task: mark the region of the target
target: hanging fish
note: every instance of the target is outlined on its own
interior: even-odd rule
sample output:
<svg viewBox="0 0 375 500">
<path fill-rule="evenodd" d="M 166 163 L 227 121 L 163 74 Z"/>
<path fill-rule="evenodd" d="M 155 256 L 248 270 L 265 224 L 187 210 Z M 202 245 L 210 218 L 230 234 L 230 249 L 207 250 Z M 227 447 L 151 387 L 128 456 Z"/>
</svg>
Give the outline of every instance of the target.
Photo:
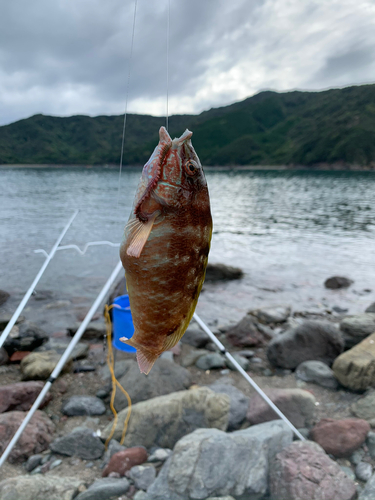
<svg viewBox="0 0 375 500">
<path fill-rule="evenodd" d="M 181 137 L 172 140 L 165 128 L 161 127 L 159 133 L 159 143 L 143 169 L 129 220 L 125 228 L 125 237 L 120 249 L 120 255 L 125 271 L 132 315 L 135 330 L 131 339 L 121 338 L 123 342 L 136 348 L 138 364 L 141 372 L 148 374 L 160 354 L 176 345 L 185 332 L 193 315 L 204 280 L 212 232 L 212 222 L 208 189 L 202 167 L 191 142 L 192 131 L 186 130 Z"/>
</svg>

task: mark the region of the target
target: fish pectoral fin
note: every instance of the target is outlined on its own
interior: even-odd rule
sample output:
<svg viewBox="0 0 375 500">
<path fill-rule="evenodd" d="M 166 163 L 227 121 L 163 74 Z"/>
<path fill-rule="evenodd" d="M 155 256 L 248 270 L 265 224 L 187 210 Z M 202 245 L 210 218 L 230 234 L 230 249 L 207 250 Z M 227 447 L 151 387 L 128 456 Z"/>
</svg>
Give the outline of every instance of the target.
<svg viewBox="0 0 375 500">
<path fill-rule="evenodd" d="M 141 220 L 137 219 L 132 219 L 128 224 L 127 230 L 129 231 L 128 235 L 128 239 L 129 243 L 127 250 L 127 255 L 139 258 L 149 236 L 156 218 L 161 212 L 157 210 L 150 216 L 146 222 L 142 222 Z"/>
<path fill-rule="evenodd" d="M 166 337 L 164 343 L 163 347 L 163 351 L 169 350 L 170 349 L 176 345 L 182 337 L 186 330 L 179 328 L 176 332 Z"/>
</svg>

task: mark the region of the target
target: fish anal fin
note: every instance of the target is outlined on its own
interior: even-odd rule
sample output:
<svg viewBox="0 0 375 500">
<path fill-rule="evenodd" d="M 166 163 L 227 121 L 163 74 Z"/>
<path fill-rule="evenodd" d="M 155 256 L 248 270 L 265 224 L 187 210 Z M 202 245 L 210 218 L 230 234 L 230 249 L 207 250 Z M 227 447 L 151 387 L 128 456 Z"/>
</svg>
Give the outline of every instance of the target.
<svg viewBox="0 0 375 500">
<path fill-rule="evenodd" d="M 138 347 L 137 350 L 137 355 L 136 353 L 138 365 L 141 373 L 148 374 L 153 366 L 156 360 L 158 359 L 159 355 L 151 352 L 141 347 Z"/>
<path fill-rule="evenodd" d="M 149 236 L 151 232 L 155 220 L 160 213 L 160 211 L 156 211 L 150 216 L 146 222 L 142 222 L 141 220 L 137 219 L 132 219 L 129 223 L 129 231 L 128 238 L 129 244 L 126 253 L 130 256 L 137 258 L 139 258 Z"/>
</svg>

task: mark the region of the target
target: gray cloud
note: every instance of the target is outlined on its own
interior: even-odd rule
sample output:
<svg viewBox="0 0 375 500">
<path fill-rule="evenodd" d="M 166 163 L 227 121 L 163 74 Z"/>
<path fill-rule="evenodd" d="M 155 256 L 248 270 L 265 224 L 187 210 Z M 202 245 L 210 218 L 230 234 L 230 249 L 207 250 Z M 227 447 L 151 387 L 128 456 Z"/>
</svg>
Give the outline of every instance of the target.
<svg viewBox="0 0 375 500">
<path fill-rule="evenodd" d="M 375 70 L 372 57 L 375 47 L 375 7 L 372 0 L 358 0 L 354 6 L 352 0 L 307 0 L 303 2 L 296 0 L 186 0 L 171 1 L 169 88 L 171 113 L 192 113 L 245 98 L 264 88 L 279 90 L 301 89 L 317 89 L 375 80 Z M 133 0 L 32 0 L 15 0 L 0 3 L 0 125 L 37 113 L 64 115 L 83 113 L 92 115 L 122 113 L 124 108 L 134 5 Z M 166 36 L 168 0 L 138 0 L 138 6 L 129 95 L 128 111 L 163 115 L 166 108 Z"/>
</svg>

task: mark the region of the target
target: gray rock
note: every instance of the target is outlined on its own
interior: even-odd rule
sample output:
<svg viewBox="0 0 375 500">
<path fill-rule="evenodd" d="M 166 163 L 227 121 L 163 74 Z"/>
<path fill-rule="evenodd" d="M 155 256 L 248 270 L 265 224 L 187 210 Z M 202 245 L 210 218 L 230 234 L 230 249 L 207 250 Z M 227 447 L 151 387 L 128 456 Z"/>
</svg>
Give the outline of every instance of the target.
<svg viewBox="0 0 375 500">
<path fill-rule="evenodd" d="M 201 369 L 202 370 L 206 370 L 224 368 L 226 365 L 225 357 L 221 354 L 220 354 L 216 352 L 214 353 L 210 353 L 199 357 L 195 364 L 197 368 Z"/>
<path fill-rule="evenodd" d="M 367 435 L 366 442 L 370 456 L 374 459 L 375 457 L 375 432 L 370 431 Z"/>
<path fill-rule="evenodd" d="M 117 441 L 115 439 L 111 439 L 105 452 L 103 459 L 103 468 L 108 464 L 112 456 L 116 453 L 120 451 L 122 451 L 126 449 L 126 447 L 122 445 Z"/>
<path fill-rule="evenodd" d="M 353 471 L 350 467 L 346 466 L 340 465 L 340 467 L 344 472 L 351 480 L 355 481 L 356 477 L 355 473 Z"/>
<path fill-rule="evenodd" d="M 343 351 L 344 343 L 342 336 L 338 329 L 330 323 L 321 321 L 310 321 L 305 322 L 294 329 L 276 337 L 270 342 L 267 352 L 267 357 L 271 364 L 277 367 L 292 369 L 296 368 L 301 362 L 309 360 L 315 360 L 324 362 L 329 365 L 333 362 L 336 357 Z"/>
<path fill-rule="evenodd" d="M 247 358 L 242 356 L 237 353 L 233 354 L 233 357 L 241 367 L 242 369 L 246 371 L 249 367 L 250 366 L 250 362 Z M 226 363 L 228 367 L 232 370 L 236 370 L 236 367 L 232 364 L 230 360 L 226 359 Z"/>
<path fill-rule="evenodd" d="M 70 338 L 66 340 L 50 338 L 46 343 L 34 350 L 36 352 L 54 351 L 61 356 L 64 353 L 70 342 Z M 73 360 L 80 359 L 87 357 L 89 350 L 89 345 L 81 342 L 78 342 L 74 348 L 70 356 L 69 355 L 69 360 Z"/>
<path fill-rule="evenodd" d="M 156 472 L 155 468 L 151 465 L 138 465 L 131 468 L 127 476 L 133 480 L 136 488 L 140 489 L 145 491 L 154 481 L 156 477 Z"/>
<path fill-rule="evenodd" d="M 354 465 L 356 466 L 357 465 L 361 462 L 365 455 L 365 453 L 363 449 L 361 448 L 359 448 L 352 453 L 350 457 L 350 462 Z"/>
<path fill-rule="evenodd" d="M 13 354 L 16 351 L 32 351 L 36 348 L 49 340 L 48 334 L 33 323 L 26 321 L 19 324 L 17 329 L 12 330 L 2 346 L 5 348 L 9 355 Z"/>
<path fill-rule="evenodd" d="M 225 281 L 230 280 L 239 279 L 243 277 L 243 271 L 239 268 L 234 267 L 221 264 L 213 264 L 209 263 L 206 269 L 205 282 Z"/>
<path fill-rule="evenodd" d="M 60 477 L 49 475 L 47 476 L 41 475 L 19 476 L 0 482 L 0 496 L 1 500 L 73 500 L 81 487 L 84 487 L 84 481 L 78 479 L 74 477 Z"/>
<path fill-rule="evenodd" d="M 189 326 L 186 331 L 181 340 L 182 343 L 190 345 L 197 348 L 201 348 L 205 347 L 210 340 L 208 336 L 204 331 L 197 327 Z"/>
<path fill-rule="evenodd" d="M 0 331 L 4 330 L 7 325 L 11 319 L 12 318 L 12 314 L 9 314 L 11 313 L 5 311 L 1 311 L 0 314 Z M 20 315 L 16 321 L 16 325 L 25 321 L 25 317 L 21 315 Z"/>
<path fill-rule="evenodd" d="M 172 453 L 172 449 L 157 448 L 159 449 L 154 450 L 152 454 L 149 456 L 147 461 L 151 463 L 158 462 L 164 462 L 169 458 Z"/>
<path fill-rule="evenodd" d="M 198 428 L 217 428 L 225 430 L 227 428 L 230 404 L 228 396 L 215 393 L 206 387 L 177 392 L 132 405 L 132 413 L 124 442 L 125 446 L 144 446 L 148 448 L 155 446 L 166 448 L 172 448 L 181 437 Z M 115 439 L 120 439 L 128 409 L 126 408 L 119 413 L 117 425 L 113 437 Z M 112 423 L 105 428 L 102 438 L 106 439 L 111 431 Z"/>
<path fill-rule="evenodd" d="M 291 313 L 291 307 L 283 305 L 276 305 L 274 306 L 261 308 L 256 310 L 250 311 L 249 315 L 250 314 L 254 316 L 262 322 L 267 323 L 282 323 L 287 320 Z"/>
<path fill-rule="evenodd" d="M 58 438 L 51 443 L 50 447 L 53 452 L 69 456 L 75 455 L 86 460 L 100 459 L 104 452 L 104 445 L 98 437 L 92 430 L 85 428 L 77 428 L 76 430 L 65 436 Z"/>
<path fill-rule="evenodd" d="M 296 377 L 306 382 L 312 382 L 327 388 L 334 389 L 338 389 L 338 382 L 334 375 L 333 371 L 330 369 L 328 365 L 320 361 L 309 360 L 302 363 L 298 366 L 295 373 Z"/>
<path fill-rule="evenodd" d="M 20 367 L 23 380 L 45 380 L 49 377 L 59 361 L 61 356 L 54 351 L 48 351 L 44 352 L 32 352 L 21 361 Z M 72 365 L 72 361 L 67 361 L 63 369 L 63 372 L 71 371 Z"/>
<path fill-rule="evenodd" d="M 253 350 L 247 349 L 246 350 L 242 350 L 238 352 L 237 353 L 237 354 L 246 358 L 249 359 L 253 357 L 254 357 L 255 353 Z"/>
<path fill-rule="evenodd" d="M 222 497 L 210 497 L 207 499 L 205 500 L 235 500 L 234 497 L 230 496 L 223 496 L 225 497 L 220 496 Z"/>
<path fill-rule="evenodd" d="M 118 379 L 120 383 L 128 392 L 133 404 L 153 398 L 182 390 L 188 388 L 191 384 L 191 376 L 189 371 L 175 363 L 165 359 L 158 359 L 148 375 L 140 374 L 136 361 L 132 360 L 127 364 L 127 370 L 123 376 Z M 114 406 L 118 412 L 127 407 L 128 403 L 126 396 L 117 388 Z"/>
<path fill-rule="evenodd" d="M 4 304 L 8 299 L 10 296 L 11 295 L 7 292 L 3 290 L 0 290 L 0 306 Z"/>
<path fill-rule="evenodd" d="M 375 303 L 374 301 L 371 305 L 366 308 L 365 313 L 375 313 Z"/>
<path fill-rule="evenodd" d="M 340 324 L 340 330 L 342 331 L 345 341 L 345 345 L 348 349 L 354 346 L 370 335 L 375 332 L 375 313 L 367 313 L 353 316 L 349 316 L 343 319 Z"/>
<path fill-rule="evenodd" d="M 266 389 L 265 393 L 279 409 L 297 428 L 304 427 L 309 427 L 313 422 L 315 414 L 315 398 L 310 392 L 300 389 Z M 247 419 L 252 425 L 274 420 L 279 417 L 267 404 L 259 394 L 254 394 L 250 399 L 247 415 Z"/>
<path fill-rule="evenodd" d="M 267 492 L 268 462 L 280 451 L 292 442 L 292 433 L 285 423 L 275 421 L 231 433 L 227 433 L 214 429 L 200 429 L 182 438 L 176 445 L 171 456 L 164 465 L 157 478 L 147 491 L 150 500 L 187 500 L 191 498 L 205 499 L 211 496 L 219 496 L 232 495 L 236 498 L 259 499 Z"/>
<path fill-rule="evenodd" d="M 369 421 L 375 417 L 375 391 L 371 388 L 365 395 L 352 404 L 351 409 L 352 413 L 359 418 L 361 418 Z"/>
<path fill-rule="evenodd" d="M 193 349 L 188 352 L 189 353 L 183 355 L 181 361 L 181 365 L 184 367 L 188 367 L 194 365 L 198 359 L 202 356 L 211 353 L 207 350 L 201 349 Z"/>
<path fill-rule="evenodd" d="M 173 352 L 169 351 L 165 351 L 160 355 L 159 359 L 164 359 L 169 361 L 170 362 L 174 362 L 174 356 Z"/>
<path fill-rule="evenodd" d="M 43 457 L 41 454 L 37 454 L 29 457 L 25 465 L 25 468 L 27 472 L 30 472 L 40 465 Z"/>
<path fill-rule="evenodd" d="M 147 493 L 141 490 L 140 490 L 134 495 L 133 500 L 149 500 Z"/>
<path fill-rule="evenodd" d="M 116 378 L 119 380 L 120 378 L 126 374 L 131 367 L 133 365 L 134 361 L 130 359 L 126 359 L 128 360 L 122 360 L 116 361 L 114 370 Z M 110 371 L 107 364 L 99 370 L 99 375 L 102 380 L 106 382 L 107 382 L 111 380 L 111 376 Z"/>
<path fill-rule="evenodd" d="M 2 346 L 0 349 L 0 366 L 6 365 L 9 361 L 9 357 L 7 352 Z"/>
<path fill-rule="evenodd" d="M 82 337 L 84 339 L 90 340 L 97 339 L 102 339 L 106 334 L 106 325 L 103 317 L 100 320 L 92 321 L 88 325 Z M 76 321 L 74 324 L 68 326 L 67 328 L 69 335 L 73 336 L 78 329 L 81 323 Z"/>
<path fill-rule="evenodd" d="M 241 391 L 229 383 L 224 379 L 222 383 L 220 379 L 213 384 L 208 387 L 216 393 L 223 393 L 230 397 L 230 406 L 228 426 L 228 432 L 239 428 L 246 417 L 247 410 L 249 405 L 249 398 L 244 395 Z"/>
<path fill-rule="evenodd" d="M 360 480 L 364 482 L 366 482 L 371 478 L 373 470 L 371 464 L 366 462 L 360 462 L 356 467 L 355 471 L 356 477 Z"/>
<path fill-rule="evenodd" d="M 326 288 L 330 289 L 334 289 L 347 288 L 353 283 L 353 281 L 345 277 L 335 276 L 334 277 L 328 278 L 325 282 L 324 284 Z"/>
<path fill-rule="evenodd" d="M 228 340 L 233 346 L 242 348 L 243 347 L 261 346 L 267 344 L 272 337 L 273 339 L 273 331 L 269 328 L 259 323 L 254 316 L 247 314 L 242 320 L 227 331 L 226 336 Z"/>
<path fill-rule="evenodd" d="M 270 465 L 270 491 L 272 500 L 292 500 L 329 499 L 352 500 L 357 492 L 354 482 L 341 469 L 337 463 L 330 459 L 321 447 L 315 443 L 307 441 L 296 441 L 277 454 L 275 458 Z"/>
<path fill-rule="evenodd" d="M 124 494 L 128 491 L 129 487 L 129 481 L 125 478 L 101 478 L 103 479 L 98 479 L 90 485 L 88 489 L 77 496 L 75 500 L 106 500 L 110 499 L 114 497 L 118 497 Z"/>
<path fill-rule="evenodd" d="M 360 493 L 358 497 L 358 500 L 374 500 L 375 496 L 375 474 L 372 475 L 372 476 L 367 482 L 364 489 Z"/>
<path fill-rule="evenodd" d="M 102 400 L 96 397 L 92 396 L 72 396 L 63 403 L 61 410 L 63 414 L 70 416 L 96 415 L 100 415 L 105 414 L 106 408 Z"/>
<path fill-rule="evenodd" d="M 61 459 L 55 459 L 57 460 L 52 461 L 50 465 L 49 470 L 52 470 L 60 465 L 61 465 L 62 461 Z"/>
</svg>

